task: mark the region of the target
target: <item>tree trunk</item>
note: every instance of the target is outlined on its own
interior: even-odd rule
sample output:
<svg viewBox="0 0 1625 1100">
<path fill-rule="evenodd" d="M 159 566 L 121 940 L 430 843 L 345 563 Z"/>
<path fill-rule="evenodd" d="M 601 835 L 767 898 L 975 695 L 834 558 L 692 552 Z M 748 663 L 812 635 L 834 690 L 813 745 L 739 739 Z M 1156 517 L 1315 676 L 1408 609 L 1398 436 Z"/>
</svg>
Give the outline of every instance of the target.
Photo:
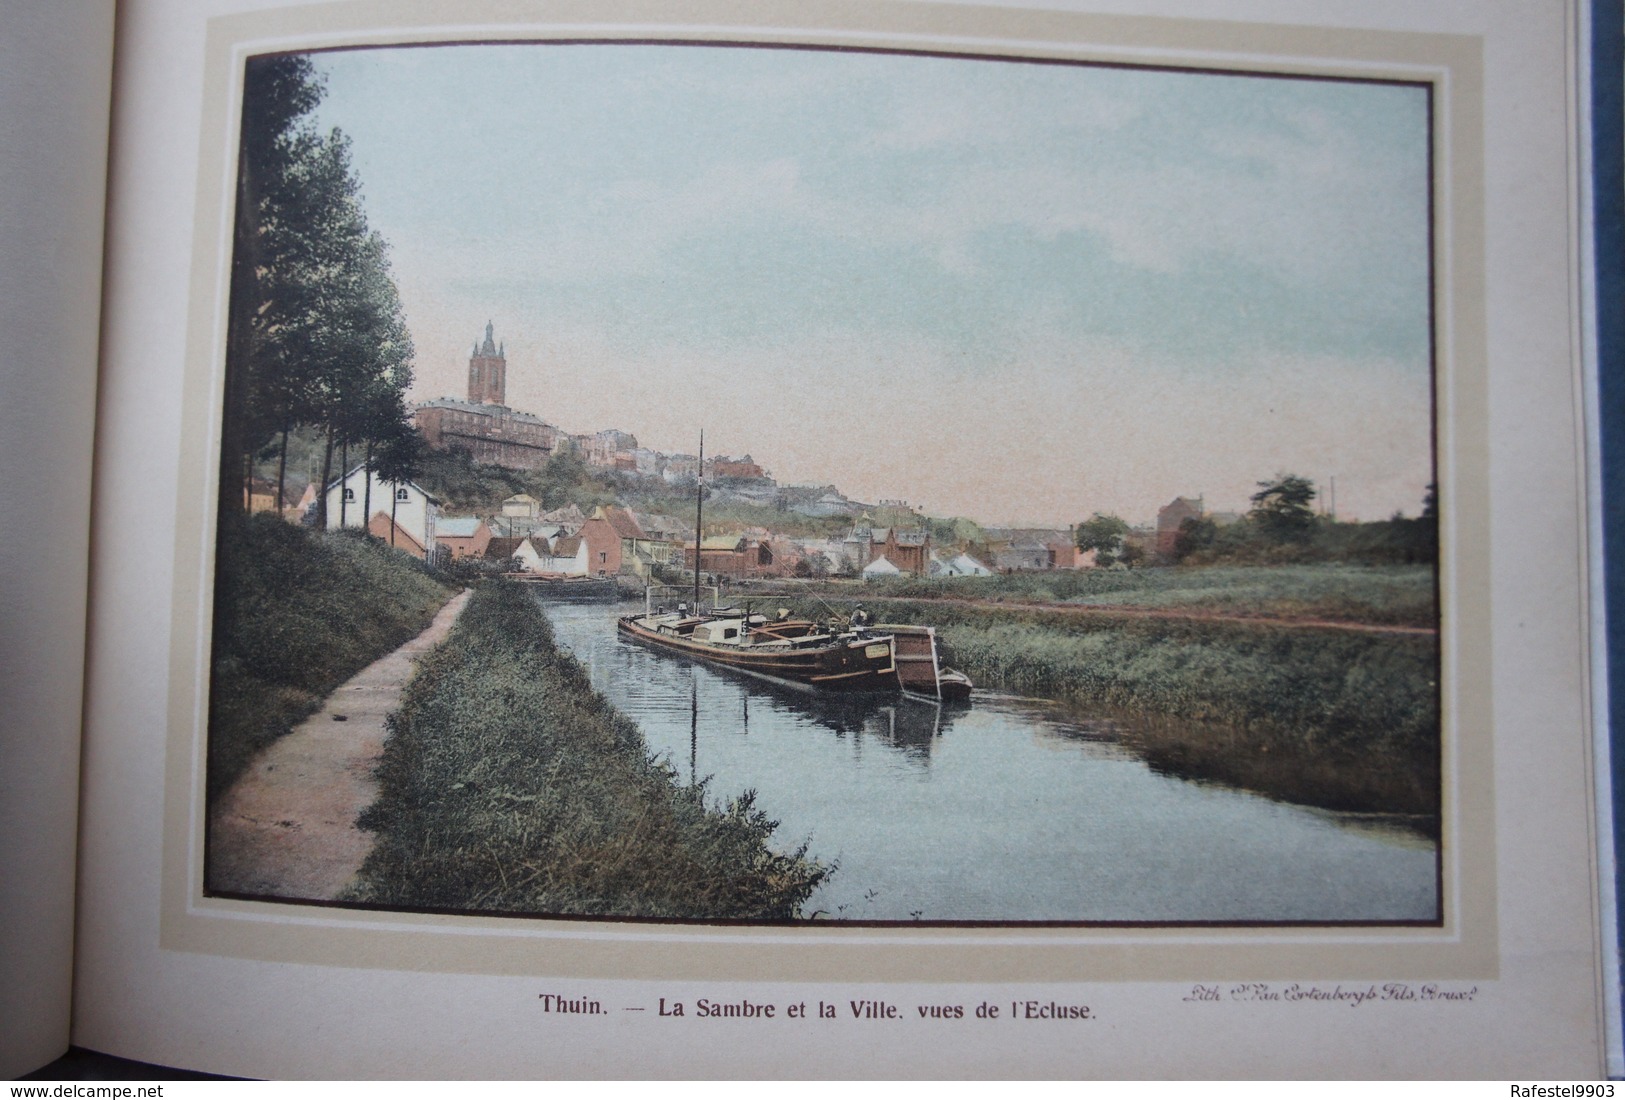
<svg viewBox="0 0 1625 1100">
<path fill-rule="evenodd" d="M 223 513 L 234 513 L 248 508 L 235 487 L 238 465 L 248 450 L 245 426 L 250 374 L 253 368 L 254 348 L 253 318 L 256 305 L 258 254 L 257 182 L 252 175 L 244 144 L 238 155 L 238 182 L 235 199 L 226 368 L 225 374 L 218 502 Z"/>
<path fill-rule="evenodd" d="M 331 479 L 333 448 L 332 434 L 329 430 L 324 439 L 324 451 L 321 478 L 321 488 L 318 495 L 317 528 L 326 531 L 328 524 L 328 489 Z"/>
<path fill-rule="evenodd" d="M 373 453 L 373 441 L 367 440 L 363 470 L 365 481 L 363 515 L 361 523 L 363 528 L 367 527 L 370 522 L 371 509 L 370 504 L 371 477 Z"/>
<path fill-rule="evenodd" d="M 340 512 L 340 529 L 343 530 L 347 525 L 347 504 L 350 491 L 347 484 L 348 466 L 348 441 L 345 437 L 341 442 L 341 477 L 345 479 L 345 485 L 341 487 L 340 500 L 341 507 Z"/>
<path fill-rule="evenodd" d="M 278 471 L 276 489 L 276 506 L 279 515 L 283 515 L 285 511 L 285 481 L 287 450 L 289 431 L 288 425 L 284 423 L 280 441 Z"/>
<path fill-rule="evenodd" d="M 398 501 L 398 494 L 399 482 L 391 482 L 391 494 L 392 502 L 390 518 L 391 519 L 390 538 L 390 545 L 393 549 L 395 545 L 396 517 L 396 512 Z"/>
</svg>

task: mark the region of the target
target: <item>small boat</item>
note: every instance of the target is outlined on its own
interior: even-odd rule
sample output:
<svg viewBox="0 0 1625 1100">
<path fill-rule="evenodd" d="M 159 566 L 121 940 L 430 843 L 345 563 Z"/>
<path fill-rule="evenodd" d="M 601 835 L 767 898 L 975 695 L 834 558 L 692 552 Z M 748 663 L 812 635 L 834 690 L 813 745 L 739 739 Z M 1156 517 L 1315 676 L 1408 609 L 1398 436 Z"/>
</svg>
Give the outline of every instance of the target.
<svg viewBox="0 0 1625 1100">
<path fill-rule="evenodd" d="M 940 663 L 934 627 L 902 624 L 877 624 L 875 631 L 893 636 L 899 686 L 907 694 L 945 702 L 960 702 L 969 700 L 973 685 L 969 678 L 957 670 L 943 668 Z"/>
<path fill-rule="evenodd" d="M 900 688 L 893 635 L 881 631 L 834 622 L 822 623 L 783 616 L 772 618 L 743 609 L 717 606 L 698 614 L 685 605 L 671 612 L 655 601 L 679 590 L 650 585 L 643 614 L 623 616 L 617 622 L 618 633 L 633 641 L 678 653 L 798 690 L 846 693 L 896 693 Z"/>
</svg>

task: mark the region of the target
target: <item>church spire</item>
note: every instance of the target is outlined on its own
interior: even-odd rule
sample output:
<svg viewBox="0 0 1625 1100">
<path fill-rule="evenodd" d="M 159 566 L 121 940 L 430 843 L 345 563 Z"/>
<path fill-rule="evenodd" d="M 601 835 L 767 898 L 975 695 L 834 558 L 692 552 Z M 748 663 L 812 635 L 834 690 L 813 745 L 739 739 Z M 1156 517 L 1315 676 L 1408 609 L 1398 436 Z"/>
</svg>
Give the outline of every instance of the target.
<svg viewBox="0 0 1625 1100">
<path fill-rule="evenodd" d="M 484 341 L 480 349 L 481 354 L 488 355 L 496 355 L 496 348 L 493 339 L 493 325 L 489 320 L 485 329 Z"/>
</svg>

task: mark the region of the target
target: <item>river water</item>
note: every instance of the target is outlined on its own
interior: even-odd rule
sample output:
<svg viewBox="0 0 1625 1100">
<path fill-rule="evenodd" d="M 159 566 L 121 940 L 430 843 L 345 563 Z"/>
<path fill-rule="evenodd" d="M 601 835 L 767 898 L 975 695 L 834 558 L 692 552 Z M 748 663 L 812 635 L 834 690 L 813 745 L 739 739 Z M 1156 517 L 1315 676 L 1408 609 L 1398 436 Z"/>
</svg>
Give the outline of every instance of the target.
<svg viewBox="0 0 1625 1100">
<path fill-rule="evenodd" d="M 620 640 L 613 624 L 626 605 L 548 604 L 556 635 L 589 668 L 594 685 L 640 725 L 654 754 L 667 757 L 684 779 L 707 779 L 713 803 L 754 788 L 758 807 L 780 823 L 773 842 L 783 851 L 807 843 L 809 855 L 836 863 L 836 872 L 804 908 L 827 918 L 873 921 L 1261 922 L 1432 921 L 1438 918 L 1436 842 L 1397 823 L 1291 805 L 1217 784 L 1185 780 L 1155 771 L 1114 737 L 1112 724 L 1039 702 L 978 690 L 969 707 L 944 708 L 903 699 L 844 704 L 788 691 Z"/>
</svg>

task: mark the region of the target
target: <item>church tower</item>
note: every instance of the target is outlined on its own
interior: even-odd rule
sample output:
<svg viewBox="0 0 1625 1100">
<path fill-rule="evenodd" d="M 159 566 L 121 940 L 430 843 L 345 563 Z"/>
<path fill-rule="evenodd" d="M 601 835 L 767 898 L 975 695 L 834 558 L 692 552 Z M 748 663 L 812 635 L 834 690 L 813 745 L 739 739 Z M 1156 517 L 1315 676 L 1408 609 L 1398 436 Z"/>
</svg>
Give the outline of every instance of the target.
<svg viewBox="0 0 1625 1100">
<path fill-rule="evenodd" d="M 504 347 L 493 344 L 493 326 L 488 320 L 483 343 L 476 343 L 470 360 L 468 384 L 468 400 L 472 403 L 505 406 L 505 382 L 506 364 Z"/>
</svg>

